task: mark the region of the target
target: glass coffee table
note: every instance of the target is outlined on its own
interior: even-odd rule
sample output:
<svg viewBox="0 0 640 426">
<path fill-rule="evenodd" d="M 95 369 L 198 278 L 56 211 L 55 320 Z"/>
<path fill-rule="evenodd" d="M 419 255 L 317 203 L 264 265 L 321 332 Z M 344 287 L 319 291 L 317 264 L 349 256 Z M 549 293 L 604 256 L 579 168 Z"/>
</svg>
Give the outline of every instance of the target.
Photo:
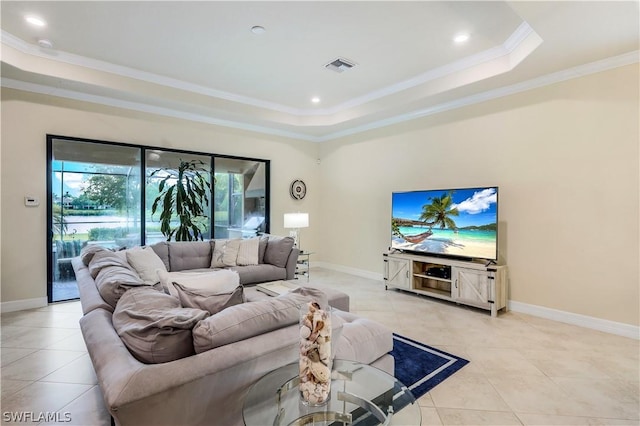
<svg viewBox="0 0 640 426">
<path fill-rule="evenodd" d="M 352 425 L 420 425 L 421 421 L 420 409 L 411 392 L 401 383 L 388 373 L 368 365 L 350 361 L 335 360 L 333 366 L 330 400 L 324 406 L 314 407 L 303 405 L 298 390 L 298 362 L 277 369 L 265 375 L 251 387 L 244 401 L 243 412 L 244 423 L 248 426 L 283 425 Z"/>
</svg>

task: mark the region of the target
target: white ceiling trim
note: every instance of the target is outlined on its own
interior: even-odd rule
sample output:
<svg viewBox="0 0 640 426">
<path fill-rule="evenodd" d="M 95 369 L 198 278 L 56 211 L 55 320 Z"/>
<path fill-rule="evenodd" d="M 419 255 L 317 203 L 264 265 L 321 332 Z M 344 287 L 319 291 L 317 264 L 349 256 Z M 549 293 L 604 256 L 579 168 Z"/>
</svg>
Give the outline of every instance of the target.
<svg viewBox="0 0 640 426">
<path fill-rule="evenodd" d="M 513 53 L 530 37 L 539 40 L 522 58 L 531 53 L 542 41 L 538 34 L 530 27 L 528 23 L 523 21 L 510 37 L 502 44 L 443 66 L 431 70 L 412 78 L 378 90 L 372 92 L 364 96 L 356 98 L 330 109 L 325 110 L 321 110 L 323 114 L 333 114 L 341 111 L 350 108 L 418 86 L 452 74 L 458 73 L 489 62 L 509 56 Z M 511 65 L 509 69 L 512 69 L 518 62 L 510 60 L 506 62 Z M 509 70 L 508 69 L 500 71 L 505 72 Z"/>
<path fill-rule="evenodd" d="M 2 43 L 25 54 L 78 66 L 121 76 L 176 89 L 258 107 L 282 112 L 294 115 L 299 114 L 297 109 L 228 92 L 222 91 L 143 71 L 61 51 L 55 50 L 50 51 L 33 44 L 28 43 L 3 30 L 1 31 Z"/>
<path fill-rule="evenodd" d="M 543 41 L 524 20 L 503 44 L 494 47 L 443 66 L 433 69 L 414 77 L 355 98 L 331 108 L 321 109 L 300 109 L 194 84 L 148 72 L 143 71 L 61 51 L 44 49 L 36 45 L 28 43 L 3 30 L 1 31 L 2 43 L 19 51 L 24 54 L 113 74 L 198 94 L 298 116 L 310 116 L 333 115 L 354 107 L 419 86 L 443 77 L 460 72 L 491 61 L 512 55 L 529 38 L 534 38 L 539 41 L 527 50 L 521 58 L 525 57 Z M 510 70 L 519 62 L 509 60 Z"/>
<path fill-rule="evenodd" d="M 536 78 L 519 83 L 484 92 L 436 105 L 423 109 L 370 123 L 362 126 L 354 127 L 344 131 L 332 133 L 318 138 L 319 142 L 327 141 L 411 120 L 495 99 L 580 77 L 640 62 L 640 50 L 583 65 Z"/>
<path fill-rule="evenodd" d="M 93 95 L 85 93 L 38 84 L 11 79 L 3 78 L 1 82 L 2 87 L 63 98 L 103 105 L 146 113 L 215 125 L 260 133 L 318 142 L 317 138 L 310 138 L 308 135 L 292 132 L 240 122 L 215 118 L 205 115 L 185 112 L 174 109 L 166 108 L 143 103 L 127 101 L 103 96 Z"/>
<path fill-rule="evenodd" d="M 561 71 L 512 85 L 488 91 L 386 119 L 355 127 L 343 131 L 331 133 L 319 137 L 246 123 L 214 118 L 204 115 L 191 113 L 135 102 L 126 101 L 102 96 L 91 95 L 79 92 L 9 79 L 2 78 L 2 87 L 99 104 L 147 113 L 244 130 L 314 142 L 323 142 L 431 115 L 483 102 L 502 97 L 615 68 L 640 62 L 640 51 L 636 51 Z"/>
</svg>

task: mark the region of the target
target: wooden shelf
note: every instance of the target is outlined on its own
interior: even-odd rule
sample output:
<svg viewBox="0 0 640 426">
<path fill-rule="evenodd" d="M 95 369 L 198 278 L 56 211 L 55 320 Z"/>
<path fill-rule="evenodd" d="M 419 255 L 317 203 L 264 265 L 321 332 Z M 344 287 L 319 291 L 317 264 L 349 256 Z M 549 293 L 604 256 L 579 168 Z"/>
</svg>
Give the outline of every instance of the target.
<svg viewBox="0 0 640 426">
<path fill-rule="evenodd" d="M 430 288 L 414 288 L 413 291 L 417 293 L 435 297 L 447 300 L 451 300 L 451 292 L 449 291 L 442 290 Z"/>
<path fill-rule="evenodd" d="M 428 279 L 436 281 L 451 282 L 452 280 L 450 279 L 442 278 L 429 275 L 421 274 L 413 274 L 414 277 Z"/>
</svg>

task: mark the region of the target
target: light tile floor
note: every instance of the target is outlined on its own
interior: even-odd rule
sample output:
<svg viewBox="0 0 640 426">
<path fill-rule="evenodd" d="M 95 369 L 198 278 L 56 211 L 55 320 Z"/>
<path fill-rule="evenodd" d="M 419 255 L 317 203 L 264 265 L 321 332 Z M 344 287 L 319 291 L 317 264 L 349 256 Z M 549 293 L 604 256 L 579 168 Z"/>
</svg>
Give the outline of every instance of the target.
<svg viewBox="0 0 640 426">
<path fill-rule="evenodd" d="M 487 312 L 393 290 L 385 291 L 382 282 L 317 268 L 311 271 L 311 285 L 336 287 L 351 296 L 351 310 L 359 315 L 379 321 L 398 333 L 468 359 L 470 363 L 419 400 L 424 425 L 640 425 L 639 341 L 512 312 L 500 314 L 498 318 L 491 318 Z M 2 424 L 21 424 L 10 420 L 10 413 L 38 413 L 59 412 L 57 421 L 71 419 L 70 425 L 109 425 L 109 416 L 103 405 L 100 392 L 78 325 L 81 310 L 79 302 L 66 302 L 34 310 L 2 314 L 1 333 L 1 400 Z M 39 424 L 63 424 L 53 421 Z"/>
</svg>

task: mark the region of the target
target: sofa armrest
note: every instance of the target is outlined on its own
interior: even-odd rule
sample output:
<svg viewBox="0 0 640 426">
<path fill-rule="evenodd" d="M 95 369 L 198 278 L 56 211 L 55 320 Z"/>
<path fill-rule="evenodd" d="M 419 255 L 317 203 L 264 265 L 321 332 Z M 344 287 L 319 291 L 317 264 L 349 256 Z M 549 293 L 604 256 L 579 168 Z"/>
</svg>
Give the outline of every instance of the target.
<svg viewBox="0 0 640 426">
<path fill-rule="evenodd" d="M 295 278 L 295 275 L 298 257 L 300 251 L 297 247 L 293 247 L 289 256 L 287 260 L 286 266 L 286 280 L 291 280 Z"/>
<path fill-rule="evenodd" d="M 76 257 L 71 260 L 75 275 L 78 287 L 83 314 L 86 314 L 96 309 L 104 309 L 110 312 L 113 312 L 113 307 L 108 304 L 101 296 L 95 284 L 94 280 L 91 276 L 87 267 L 85 266 L 80 257 Z"/>
</svg>

